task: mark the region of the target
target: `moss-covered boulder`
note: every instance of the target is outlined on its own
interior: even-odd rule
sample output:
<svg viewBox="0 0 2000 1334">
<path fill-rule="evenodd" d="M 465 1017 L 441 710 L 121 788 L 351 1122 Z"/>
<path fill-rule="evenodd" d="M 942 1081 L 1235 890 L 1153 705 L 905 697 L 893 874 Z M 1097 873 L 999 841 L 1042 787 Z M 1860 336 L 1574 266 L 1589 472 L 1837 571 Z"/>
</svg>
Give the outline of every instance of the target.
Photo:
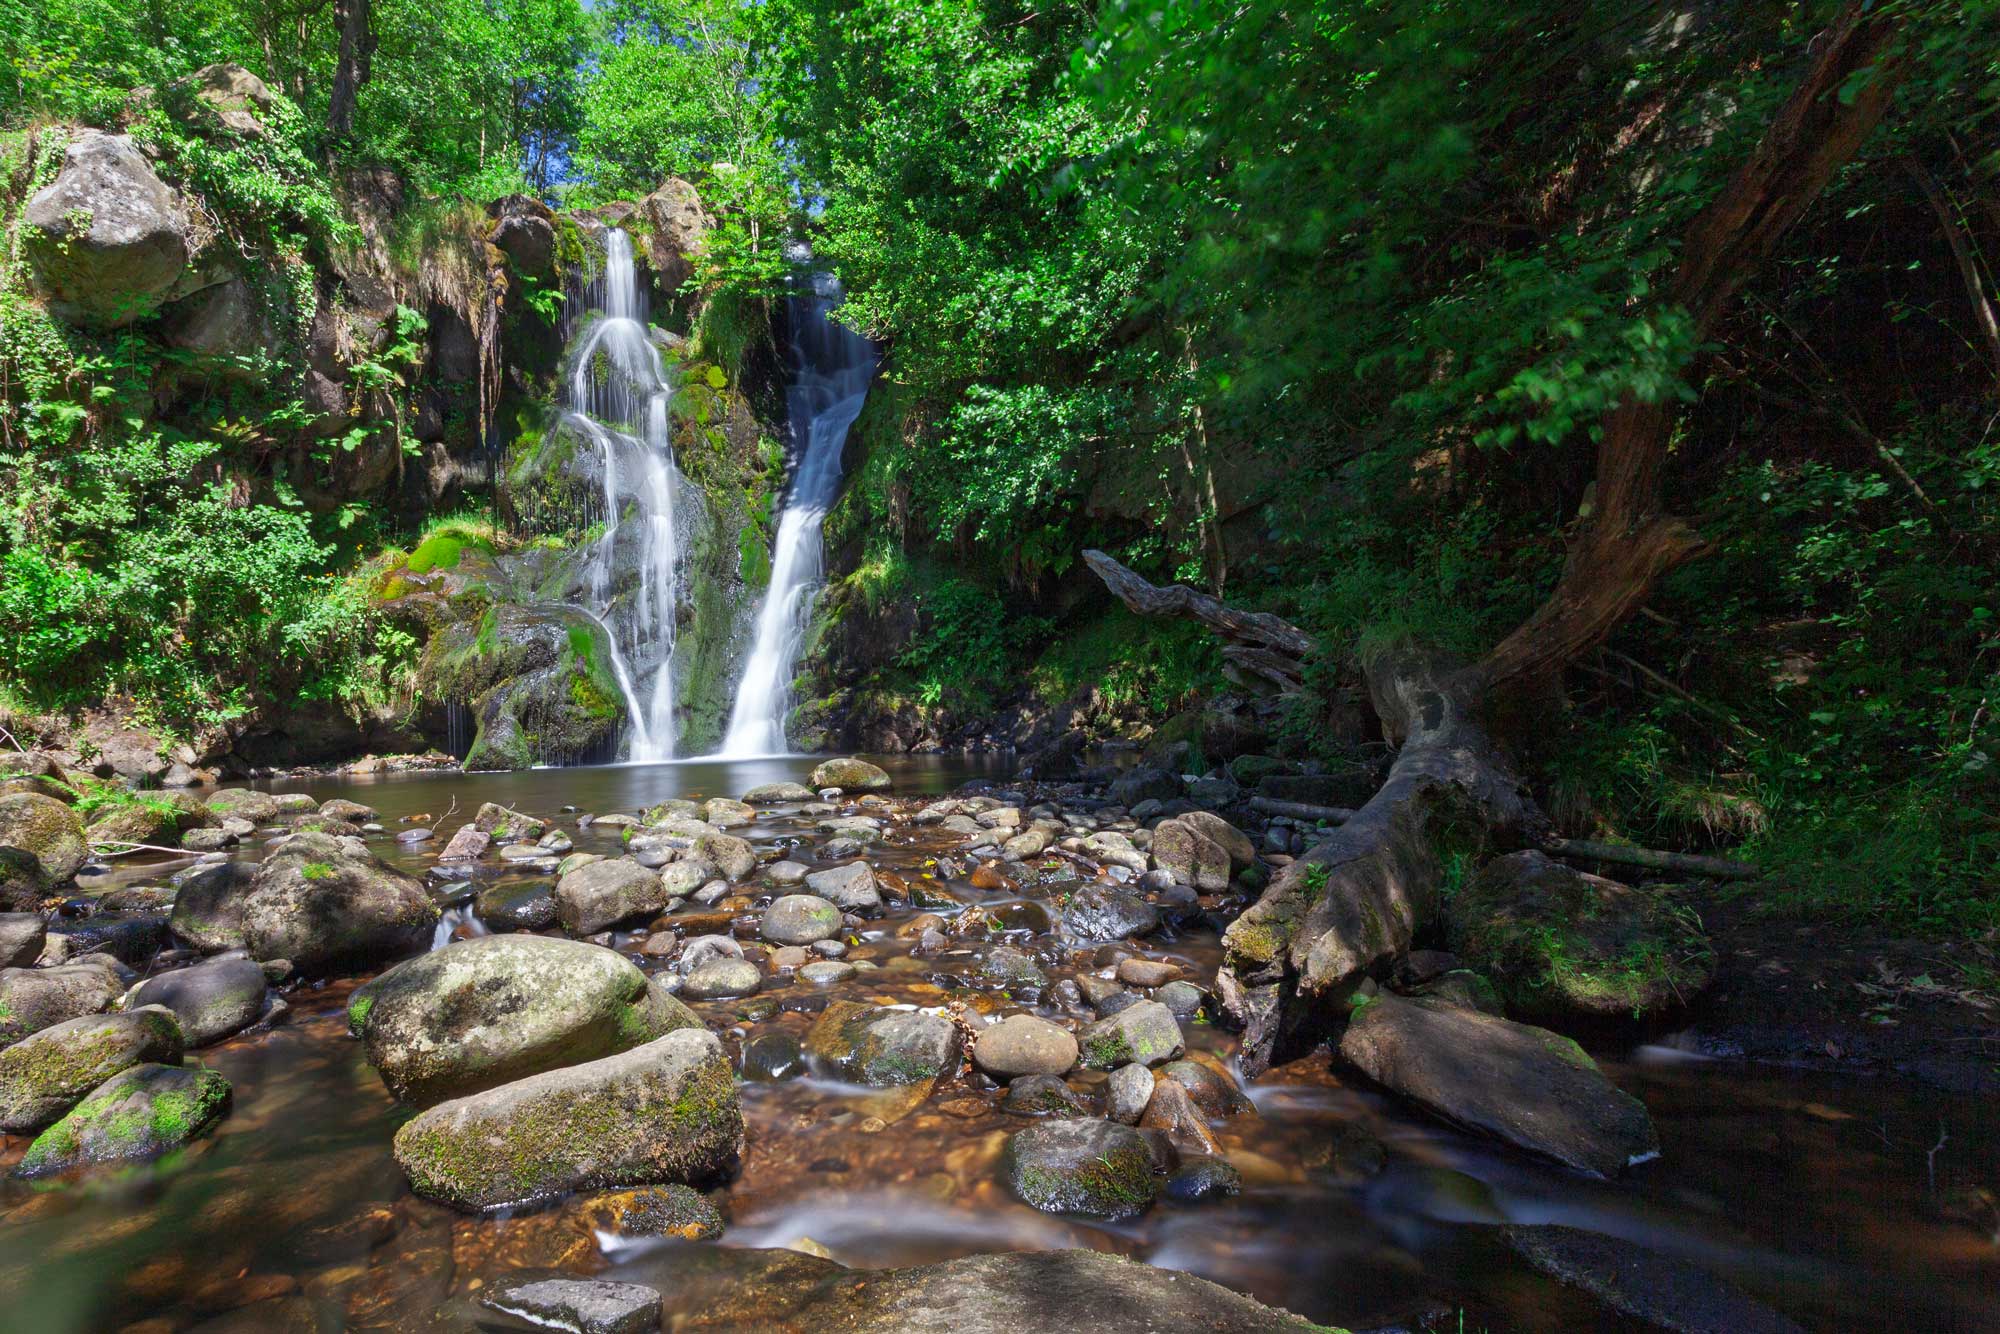
<svg viewBox="0 0 2000 1334">
<path fill-rule="evenodd" d="M 131 799 L 104 813 L 90 824 L 86 835 L 91 843 L 133 843 L 160 846 L 178 846 L 182 835 L 191 830 L 216 827 L 220 822 L 206 805 L 191 793 L 183 791 L 133 793 Z"/>
<path fill-rule="evenodd" d="M 90 855 L 82 820 L 69 804 L 31 791 L 0 797 L 0 910 L 17 911 L 31 908 L 48 892 L 71 881 Z"/>
<path fill-rule="evenodd" d="M 1157 1198 L 1160 1183 L 1154 1172 L 1152 1151 L 1144 1135 L 1131 1127 L 1100 1119 L 1048 1120 L 1013 1135 L 1002 1153 L 1002 1170 L 1013 1192 L 1024 1202 L 1044 1212 L 1074 1214 L 1114 1220 L 1132 1217 L 1144 1212 Z"/>
<path fill-rule="evenodd" d="M 214 1071 L 154 1063 L 140 1064 L 113 1076 L 34 1140 L 17 1169 L 19 1175 L 30 1177 L 56 1173 L 87 1164 L 152 1159 L 186 1145 L 215 1127 L 229 1111 L 232 1090 L 226 1078 Z"/>
<path fill-rule="evenodd" d="M 589 863 L 560 877 L 554 893 L 558 917 L 565 930 L 577 935 L 590 935 L 631 919 L 661 913 L 671 896 L 660 876 L 629 857 Z"/>
<path fill-rule="evenodd" d="M 76 801 L 77 793 L 71 778 L 54 759 L 45 753 L 32 751 L 0 751 L 0 797 L 23 793 L 32 793 L 69 803 Z"/>
<path fill-rule="evenodd" d="M 1182 1055 L 1186 1046 L 1179 1024 L 1169 1009 L 1159 1001 L 1141 1000 L 1086 1027 L 1077 1037 L 1083 1063 L 1092 1068 L 1108 1070 L 1129 1064 L 1161 1065 Z"/>
<path fill-rule="evenodd" d="M 1658 1153 L 1658 1138 L 1643 1104 L 1614 1086 L 1576 1042 L 1548 1031 L 1449 1003 L 1380 995 L 1358 1007 L 1338 1046 L 1342 1057 L 1380 1085 L 1447 1120 L 1583 1171 L 1609 1177 Z"/>
<path fill-rule="evenodd" d="M 892 785 L 891 777 L 877 765 L 854 757 L 826 760 L 814 768 L 809 779 L 811 786 L 817 789 L 833 787 L 849 792 L 887 791 Z"/>
<path fill-rule="evenodd" d="M 350 1024 L 389 1091 L 401 1101 L 421 1105 L 473 1093 L 544 1071 L 621 1052 L 682 1028 L 701 1028 L 701 1021 L 618 952 L 580 941 L 507 934 L 461 941 L 404 962 L 359 989 L 350 1004 Z"/>
<path fill-rule="evenodd" d="M 108 956 L 92 955 L 52 968 L 0 969 L 0 1047 L 8 1046 L 30 1035 L 77 1017 L 101 1013 L 123 992 L 125 984 L 116 961 Z"/>
<path fill-rule="evenodd" d="M 1551 1023 L 1651 1019 L 1685 1005 L 1708 985 L 1714 970 L 1714 953 L 1696 915 L 1663 894 L 1580 872 L 1531 849 L 1493 860 L 1476 874 L 1450 905 L 1452 947 L 1469 965 L 1489 975 L 1511 1012 Z"/>
<path fill-rule="evenodd" d="M 277 820 L 284 811 L 280 798 L 270 793 L 246 788 L 223 788 L 209 794 L 205 802 L 211 812 L 219 816 L 242 819 L 257 825 L 267 825 Z"/>
<path fill-rule="evenodd" d="M 878 1087 L 908 1085 L 953 1073 L 959 1065 L 961 1043 L 953 1023 L 943 1015 L 840 1001 L 828 1006 L 809 1032 L 804 1046 L 808 1055 L 825 1074 Z"/>
<path fill-rule="evenodd" d="M 322 833 L 298 833 L 277 844 L 257 870 L 242 909 L 242 934 L 251 956 L 260 960 L 288 959 L 301 974 L 322 976 L 374 967 L 427 949 L 441 913 L 418 880 L 386 866 L 364 850 Z"/>
<path fill-rule="evenodd" d="M 582 1190 L 671 1183 L 696 1184 L 719 1178 L 729 1170 L 741 1148 L 744 1124 L 730 1066 L 719 1040 L 704 1029 L 683 1029 L 623 1053 L 540 1074 L 431 1108 L 404 1125 L 394 1138 L 393 1154 L 418 1194 L 473 1213 L 535 1203 Z"/>
<path fill-rule="evenodd" d="M 817 793 L 804 785 L 792 782 L 777 782 L 757 786 L 744 793 L 741 801 L 750 805 L 771 804 L 812 801 L 816 799 Z"/>
<path fill-rule="evenodd" d="M 84 1016 L 49 1027 L 0 1051 L 0 1132 L 18 1134 L 38 1130 L 60 1119 L 88 1094 L 121 1071 L 143 1063 L 180 1065 L 185 1043 L 175 1015 L 162 1007 L 145 1006 L 115 1013 Z"/>
<path fill-rule="evenodd" d="M 1177 818 L 1161 822 L 1155 829 L 1150 850 L 1155 866 L 1173 875 L 1177 881 L 1206 893 L 1228 888 L 1232 871 L 1231 857 L 1227 849 L 1189 822 Z"/>
<path fill-rule="evenodd" d="M 471 613 L 441 628 L 427 644 L 419 669 L 420 683 L 428 696 L 469 701 L 477 730 L 464 767 L 474 770 L 504 770 L 609 757 L 624 711 L 623 695 L 611 667 L 614 651 L 603 625 L 581 610 L 558 605 L 473 602 L 453 605 L 452 611 Z"/>
<path fill-rule="evenodd" d="M 162 1006 L 176 1014 L 188 1047 L 198 1047 L 217 1042 L 257 1021 L 264 1009 L 267 987 L 262 967 L 249 959 L 236 956 L 213 959 L 153 976 L 134 989 L 127 1005 Z"/>
<path fill-rule="evenodd" d="M 181 882 L 169 918 L 170 933 L 190 947 L 207 954 L 248 948 L 243 933 L 243 913 L 257 871 L 254 865 L 233 861 L 197 869 Z"/>
<path fill-rule="evenodd" d="M 712 1240 L 724 1234 L 724 1222 L 714 1203 L 687 1185 L 672 1184 L 602 1194 L 590 1197 L 578 1205 L 578 1215 L 592 1231 L 628 1238 L 651 1237 L 673 1237 L 689 1241 Z"/>
</svg>

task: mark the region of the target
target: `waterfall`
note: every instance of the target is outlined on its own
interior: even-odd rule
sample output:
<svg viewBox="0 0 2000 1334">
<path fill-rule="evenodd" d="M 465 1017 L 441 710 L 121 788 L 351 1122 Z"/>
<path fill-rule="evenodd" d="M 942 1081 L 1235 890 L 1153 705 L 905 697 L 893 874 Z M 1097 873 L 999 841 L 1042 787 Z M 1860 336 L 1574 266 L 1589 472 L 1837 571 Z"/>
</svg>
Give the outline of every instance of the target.
<svg viewBox="0 0 2000 1334">
<path fill-rule="evenodd" d="M 630 235 L 613 227 L 605 233 L 606 264 L 586 295 L 586 304 L 603 312 L 575 350 L 569 371 L 563 424 L 585 438 L 597 452 L 603 491 L 603 531 L 587 552 L 584 574 L 585 610 L 606 628 L 612 651 L 611 671 L 624 698 L 630 729 L 629 760 L 648 761 L 672 758 L 675 748 L 673 653 L 684 550 L 677 513 L 684 487 L 671 448 L 669 406 L 671 392 L 661 354 L 648 335 L 644 292 L 639 285 Z M 623 597 L 619 574 L 636 575 L 636 591 Z"/>
<path fill-rule="evenodd" d="M 812 602 L 823 574 L 822 523 L 838 492 L 842 454 L 848 432 L 861 409 L 877 364 L 877 351 L 865 338 L 830 318 L 842 298 L 838 283 L 829 273 L 812 273 L 808 293 L 790 297 L 793 377 L 788 396 L 788 415 L 798 466 L 779 518 L 773 549 L 770 582 L 758 613 L 752 650 L 740 681 L 720 756 L 734 758 L 782 753 L 788 748 L 784 722 L 792 704 L 790 684 L 809 624 Z"/>
</svg>

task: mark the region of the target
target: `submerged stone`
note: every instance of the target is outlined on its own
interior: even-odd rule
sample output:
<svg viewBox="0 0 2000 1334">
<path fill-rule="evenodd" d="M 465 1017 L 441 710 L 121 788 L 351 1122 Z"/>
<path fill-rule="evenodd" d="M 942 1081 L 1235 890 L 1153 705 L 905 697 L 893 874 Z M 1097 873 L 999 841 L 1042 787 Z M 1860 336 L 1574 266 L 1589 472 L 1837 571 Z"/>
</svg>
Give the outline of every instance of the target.
<svg viewBox="0 0 2000 1334">
<path fill-rule="evenodd" d="M 486 1307 L 523 1318 L 539 1326 L 583 1334 L 638 1334 L 659 1329 L 662 1297 L 657 1290 L 633 1284 L 600 1280 L 555 1278 L 504 1282 L 482 1299 Z"/>
</svg>

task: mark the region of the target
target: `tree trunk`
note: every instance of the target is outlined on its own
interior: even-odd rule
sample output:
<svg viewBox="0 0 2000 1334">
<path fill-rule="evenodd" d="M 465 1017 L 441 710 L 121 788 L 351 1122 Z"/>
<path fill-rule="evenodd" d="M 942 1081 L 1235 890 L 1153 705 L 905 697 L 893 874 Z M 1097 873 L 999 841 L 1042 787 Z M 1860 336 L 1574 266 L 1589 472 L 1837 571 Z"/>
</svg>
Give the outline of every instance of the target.
<svg viewBox="0 0 2000 1334">
<path fill-rule="evenodd" d="M 1303 660 L 1313 652 L 1314 642 L 1303 630 L 1270 613 L 1243 611 L 1185 585 L 1156 586 L 1101 551 L 1092 549 L 1083 553 L 1084 562 L 1133 613 L 1148 616 L 1183 616 L 1202 622 L 1226 641 L 1223 650 L 1224 662 L 1242 676 L 1259 680 L 1284 691 L 1300 689 L 1303 678 Z"/>
<path fill-rule="evenodd" d="M 328 129 L 334 140 L 343 140 L 351 136 L 356 102 L 360 89 L 369 81 L 376 38 L 372 28 L 372 0 L 335 0 L 335 20 L 338 30 L 338 50 L 328 112 Z"/>
<path fill-rule="evenodd" d="M 1471 853 L 1495 838 L 1509 842 L 1538 842 L 1545 823 L 1503 754 L 1478 723 L 1480 700 L 1463 692 L 1459 664 L 1412 646 L 1378 654 L 1366 669 L 1368 691 L 1390 739 L 1403 744 L 1382 788 L 1327 838 L 1286 868 L 1224 934 L 1224 965 L 1216 980 L 1226 1011 L 1245 1032 L 1239 1054 L 1247 1075 L 1259 1073 L 1296 1038 L 1310 1042 L 1332 1021 L 1360 978 L 1398 958 L 1437 915 L 1448 856 Z"/>
<path fill-rule="evenodd" d="M 1854 0 L 1814 43 L 1813 61 L 1801 84 L 1776 116 L 1751 157 L 1689 228 L 1666 298 L 1689 313 L 1698 340 L 1711 336 L 1729 301 L 1880 121 L 1904 72 L 1905 61 L 1891 50 L 1897 23 L 1880 8 Z M 1650 597 L 1660 577 L 1703 550 L 1706 543 L 1686 522 L 1662 512 L 1661 477 L 1675 420 L 1671 405 L 1627 399 L 1612 410 L 1603 424 L 1593 508 L 1570 552 L 1557 587 L 1544 604 L 1465 675 L 1465 686 L 1481 694 L 1544 683 L 1561 667 L 1604 640 L 1623 619 Z"/>
</svg>

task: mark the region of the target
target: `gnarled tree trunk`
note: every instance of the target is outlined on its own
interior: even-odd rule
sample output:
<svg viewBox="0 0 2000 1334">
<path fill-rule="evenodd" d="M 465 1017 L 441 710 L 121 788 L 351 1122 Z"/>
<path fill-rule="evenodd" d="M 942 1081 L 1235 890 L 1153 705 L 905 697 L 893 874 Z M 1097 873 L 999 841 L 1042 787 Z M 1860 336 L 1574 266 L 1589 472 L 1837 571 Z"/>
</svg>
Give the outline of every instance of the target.
<svg viewBox="0 0 2000 1334">
<path fill-rule="evenodd" d="M 1749 158 L 1690 227 L 1666 298 L 1687 311 L 1699 339 L 1712 334 L 1728 302 L 1880 121 L 1905 70 L 1893 47 L 1897 25 L 1881 8 L 1855 1 L 1814 42 L 1814 61 Z M 1670 405 L 1626 400 L 1608 414 L 1600 441 L 1594 508 L 1572 548 L 1557 587 L 1542 606 L 1468 672 L 1464 684 L 1480 694 L 1543 682 L 1583 652 L 1600 644 L 1622 620 L 1650 597 L 1659 579 L 1707 545 L 1690 525 L 1662 511 L 1661 479 L 1676 414 Z"/>
</svg>

